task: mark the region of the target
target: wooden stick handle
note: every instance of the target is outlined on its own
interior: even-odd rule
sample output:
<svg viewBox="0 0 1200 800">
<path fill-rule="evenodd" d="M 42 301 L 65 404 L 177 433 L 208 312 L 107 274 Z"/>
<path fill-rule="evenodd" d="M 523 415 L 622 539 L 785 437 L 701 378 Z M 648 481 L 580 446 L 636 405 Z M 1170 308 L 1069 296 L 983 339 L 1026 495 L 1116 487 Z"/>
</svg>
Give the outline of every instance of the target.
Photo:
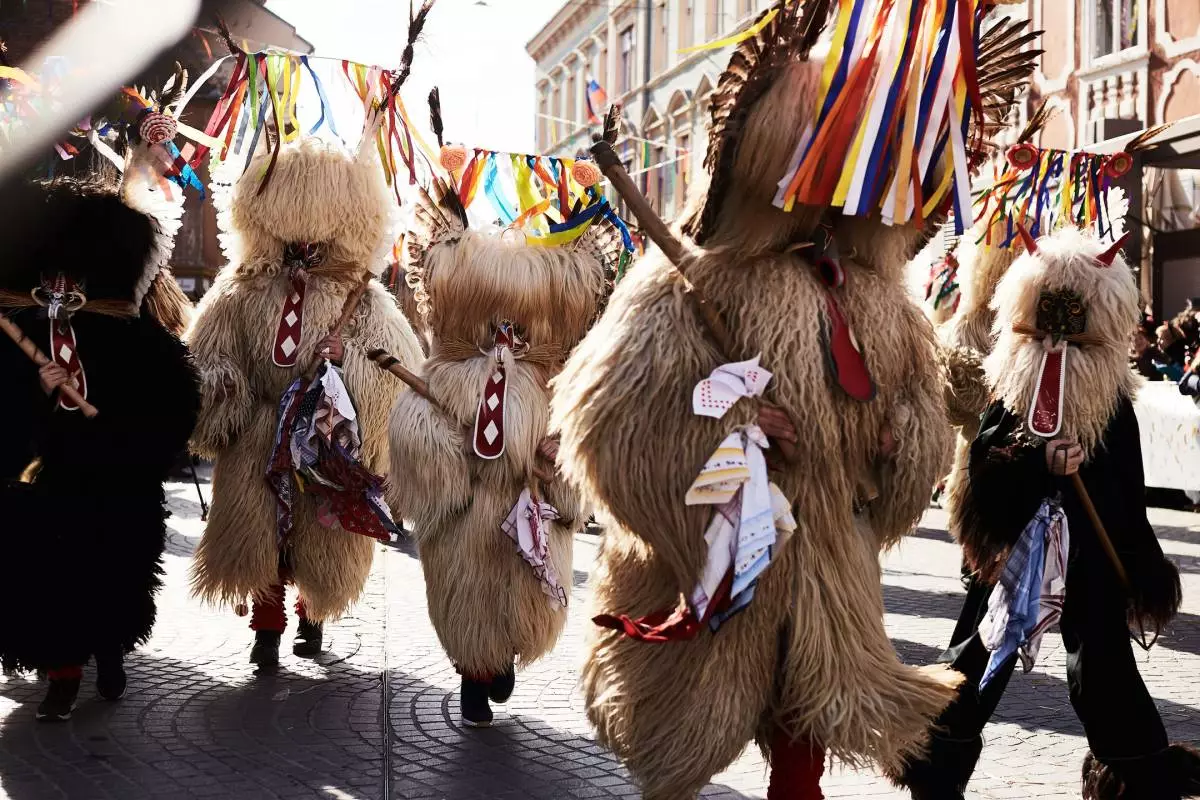
<svg viewBox="0 0 1200 800">
<path fill-rule="evenodd" d="M 591 152 L 601 170 L 651 239 L 692 286 L 692 295 L 698 305 L 700 313 L 727 359 L 734 349 L 732 337 L 722 318 L 695 287 L 692 276 L 687 273 L 689 258 L 683 244 L 674 236 L 637 187 L 608 141 L 601 140 L 591 146 Z"/>
<path fill-rule="evenodd" d="M 670 231 L 665 223 L 653 209 L 647 200 L 637 188 L 610 143 L 602 140 L 592 144 L 591 153 L 602 172 L 625 202 L 647 234 L 673 264 L 683 272 L 686 257 L 683 245 Z"/>
<path fill-rule="evenodd" d="M 343 308 L 342 313 L 338 320 L 330 332 L 330 335 L 339 336 L 352 317 L 368 288 L 372 279 L 369 274 L 366 279 L 356 287 L 352 293 L 348 296 Z"/>
<path fill-rule="evenodd" d="M 0 328 L 19 348 L 28 357 L 40 367 L 49 363 L 49 359 L 17 326 L 4 316 L 0 314 Z M 75 388 L 68 383 L 60 386 L 59 391 L 78 407 L 85 417 L 93 418 L 98 415 L 98 410 L 81 396 Z"/>
<path fill-rule="evenodd" d="M 426 381 L 403 366 L 399 360 L 384 350 L 380 349 L 375 349 L 368 352 L 368 357 L 382 369 L 392 374 L 401 380 L 427 401 L 444 413 L 444 408 L 432 394 Z"/>
<path fill-rule="evenodd" d="M 674 236 L 637 187 L 609 142 L 602 140 L 592 144 L 591 152 L 601 170 L 634 215 L 643 229 L 691 286 L 691 293 L 705 324 L 726 360 L 732 360 L 735 347 L 732 335 L 717 311 L 706 300 L 687 273 L 688 256 L 682 243 Z M 778 439 L 776 443 L 786 461 L 794 464 L 798 459 L 798 453 L 793 443 Z"/>
<path fill-rule="evenodd" d="M 353 316 L 361 300 L 368 288 L 372 278 L 369 274 L 347 297 L 340 316 L 327 335 L 340 338 L 345 327 Z M 308 372 L 308 376 L 310 380 L 315 377 L 323 360 L 318 358 L 313 363 Z"/>
<path fill-rule="evenodd" d="M 1128 591 L 1131 587 L 1127 572 L 1102 522 L 1079 473 L 1077 472 L 1071 475 L 1071 481 L 1101 544 L 1112 564 L 1123 587 Z"/>
</svg>

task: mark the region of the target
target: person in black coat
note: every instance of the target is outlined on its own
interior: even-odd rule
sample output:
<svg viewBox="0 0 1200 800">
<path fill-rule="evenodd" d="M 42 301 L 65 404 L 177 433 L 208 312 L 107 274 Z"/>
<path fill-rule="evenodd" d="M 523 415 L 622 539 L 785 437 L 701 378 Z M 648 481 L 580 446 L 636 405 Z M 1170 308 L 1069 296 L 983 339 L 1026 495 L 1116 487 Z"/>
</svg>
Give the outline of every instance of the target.
<svg viewBox="0 0 1200 800">
<path fill-rule="evenodd" d="M 1127 362 L 1127 331 L 1137 323 L 1137 293 L 1132 274 L 1116 251 L 1075 230 L 1036 241 L 1025 234 L 1028 253 L 1016 262 L 997 289 L 996 347 L 984 364 L 993 395 L 970 451 L 968 491 L 963 493 L 956 535 L 971 570 L 968 595 L 943 660 L 965 675 L 958 697 L 932 726 L 928 757 L 910 762 L 903 774 L 891 776 L 920 800 L 961 800 L 982 750 L 982 731 L 998 704 L 1020 657 L 1030 669 L 1038 646 L 1031 627 L 1020 627 L 1008 649 L 997 645 L 995 619 L 1011 596 L 1015 574 L 1042 593 L 1036 619 L 1043 630 L 1055 621 L 1051 608 L 1061 608 L 1059 625 L 1065 648 L 1070 698 L 1091 747 L 1082 769 L 1082 795 L 1089 800 L 1175 800 L 1200 794 L 1200 757 L 1190 747 L 1170 743 L 1157 709 L 1138 672 L 1128 627 L 1159 630 L 1174 616 L 1182 600 L 1178 569 L 1166 559 L 1146 515 L 1140 439 L 1132 401 L 1139 383 Z M 1039 541 L 1037 558 L 1060 565 L 1055 549 L 1032 537 L 1038 521 L 1064 516 L 1067 529 L 1064 583 L 1047 581 L 1055 574 L 1019 569 Z M 1109 556 L 1074 480 L 1077 473 L 1115 550 L 1120 566 Z"/>
<path fill-rule="evenodd" d="M 51 360 L 41 369 L 7 336 L 0 336 L 0 372 L 4 377 L 0 414 L 11 431 L 0 443 L 0 608 L 0 658 L 6 671 L 25 669 L 47 671 L 51 686 L 36 715 L 43 720 L 68 720 L 79 690 L 82 666 L 95 657 L 98 691 L 104 699 L 116 700 L 125 693 L 124 655 L 149 638 L 155 618 L 166 530 L 163 483 L 174 462 L 185 449 L 199 408 L 197 377 L 185 346 L 156 319 L 144 297 L 161 264 L 155 236 L 163 235 L 151 218 L 125 205 L 115 185 L 62 179 L 22 187 L 16 213 L 0 221 L 0 248 L 8 265 L 0 290 L 0 312 Z M 61 390 L 69 381 L 99 413 L 89 419 Z"/>
</svg>

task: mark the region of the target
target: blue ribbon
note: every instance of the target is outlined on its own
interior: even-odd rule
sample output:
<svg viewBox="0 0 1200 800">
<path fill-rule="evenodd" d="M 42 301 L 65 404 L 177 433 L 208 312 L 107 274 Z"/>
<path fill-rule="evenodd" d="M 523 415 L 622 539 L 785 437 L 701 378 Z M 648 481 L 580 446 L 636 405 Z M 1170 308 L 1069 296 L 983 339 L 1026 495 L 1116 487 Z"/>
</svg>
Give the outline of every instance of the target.
<svg viewBox="0 0 1200 800">
<path fill-rule="evenodd" d="M 183 188 L 190 186 L 198 191 L 201 199 L 205 198 L 205 190 L 202 183 L 189 163 L 183 158 L 180 151 L 173 141 L 167 141 L 162 144 L 173 160 L 173 167 L 177 169 L 177 173 L 169 176 L 170 180 Z"/>
<path fill-rule="evenodd" d="M 488 153 L 484 178 L 484 191 L 491 201 L 494 208 L 498 212 L 505 224 L 510 224 L 514 222 L 516 217 L 512 210 L 512 206 L 501 194 L 498 180 L 499 176 L 498 168 L 495 162 L 494 154 Z"/>
<path fill-rule="evenodd" d="M 307 56 L 301 56 L 300 61 L 308 71 L 313 81 L 321 106 L 321 115 L 319 119 L 309 132 L 310 136 L 314 134 L 328 118 L 328 127 L 333 134 L 341 138 L 336 128 L 335 117 L 330 108 L 330 104 L 321 81 L 311 66 Z"/>
</svg>

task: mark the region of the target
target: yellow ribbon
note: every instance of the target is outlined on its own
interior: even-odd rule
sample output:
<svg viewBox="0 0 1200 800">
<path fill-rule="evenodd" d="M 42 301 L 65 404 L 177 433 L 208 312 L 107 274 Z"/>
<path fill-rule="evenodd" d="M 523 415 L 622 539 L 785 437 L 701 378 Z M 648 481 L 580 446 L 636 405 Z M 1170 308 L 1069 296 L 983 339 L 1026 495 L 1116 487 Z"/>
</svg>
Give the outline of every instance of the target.
<svg viewBox="0 0 1200 800">
<path fill-rule="evenodd" d="M 685 54 L 707 50 L 717 49 L 740 43 L 759 34 L 775 17 L 778 13 L 778 8 L 771 10 L 762 20 L 744 31 L 721 39 L 687 47 L 677 50 L 677 54 Z"/>
<path fill-rule="evenodd" d="M 548 234 L 544 236 L 528 236 L 526 240 L 530 246 L 551 247 L 560 246 L 571 243 L 583 235 L 591 226 L 595 222 L 595 217 L 580 226 L 566 231 Z"/>
<path fill-rule="evenodd" d="M 25 86 L 33 90 L 38 90 L 41 88 L 39 82 L 27 73 L 19 68 L 0 66 L 0 79 L 5 79 L 12 80 Z"/>
</svg>

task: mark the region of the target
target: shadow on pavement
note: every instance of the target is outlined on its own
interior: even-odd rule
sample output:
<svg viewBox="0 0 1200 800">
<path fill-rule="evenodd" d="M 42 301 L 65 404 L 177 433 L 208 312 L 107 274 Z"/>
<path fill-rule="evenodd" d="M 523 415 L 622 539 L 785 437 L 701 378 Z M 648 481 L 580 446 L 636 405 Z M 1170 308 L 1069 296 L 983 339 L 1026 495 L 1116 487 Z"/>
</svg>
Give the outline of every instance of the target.
<svg viewBox="0 0 1200 800">
<path fill-rule="evenodd" d="M 250 665 L 226 658 L 204 670 L 175 660 L 136 654 L 129 659 L 130 692 L 120 703 L 105 703 L 95 696 L 93 670 L 87 668 L 78 708 L 71 722 L 53 725 L 34 722 L 33 714 L 45 686 L 30 678 L 9 678 L 0 684 L 0 776 L 0 795 L 15 800 L 131 798 L 330 798 L 334 800 L 431 799 L 452 800 L 599 798 L 639 796 L 622 767 L 591 738 L 546 724 L 526 709 L 509 716 L 498 708 L 498 726 L 489 730 L 465 730 L 457 719 L 457 693 L 399 672 L 390 673 L 391 714 L 384 714 L 383 673 L 355 668 L 336 652 L 323 657 L 320 670 L 287 656 L 278 675 L 254 677 Z M 748 796 L 714 784 L 702 796 L 727 800 L 750 800 Z M 437 710 L 431 715 L 417 711 L 428 705 Z"/>
</svg>

